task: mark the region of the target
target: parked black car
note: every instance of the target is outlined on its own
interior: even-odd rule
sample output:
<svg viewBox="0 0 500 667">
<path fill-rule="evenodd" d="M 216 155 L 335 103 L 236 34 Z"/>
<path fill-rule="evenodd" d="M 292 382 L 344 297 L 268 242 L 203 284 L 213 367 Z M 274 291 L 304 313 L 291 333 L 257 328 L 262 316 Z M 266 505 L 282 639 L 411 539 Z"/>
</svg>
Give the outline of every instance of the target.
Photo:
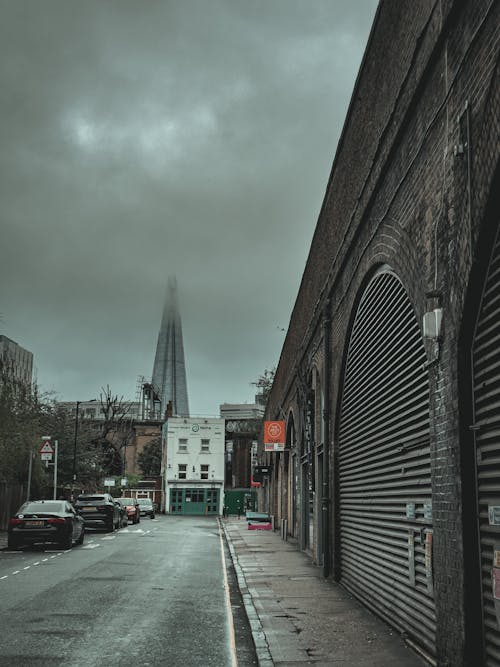
<svg viewBox="0 0 500 667">
<path fill-rule="evenodd" d="M 150 516 L 151 520 L 155 518 L 155 511 L 153 503 L 150 498 L 137 498 L 137 502 L 139 503 L 140 511 L 140 516 Z"/>
<path fill-rule="evenodd" d="M 85 529 L 83 519 L 76 512 L 69 502 L 62 500 L 40 500 L 25 502 L 10 520 L 8 527 L 8 549 L 15 549 L 25 546 L 40 543 L 56 543 L 60 548 L 70 549 L 74 542 L 81 545 L 84 540 Z"/>
<path fill-rule="evenodd" d="M 75 505 L 75 509 L 83 518 L 86 526 L 96 528 L 100 528 L 112 533 L 115 528 L 119 528 L 121 524 L 121 515 L 119 507 L 112 496 L 106 492 L 102 494 L 82 494 L 78 496 Z"/>
</svg>

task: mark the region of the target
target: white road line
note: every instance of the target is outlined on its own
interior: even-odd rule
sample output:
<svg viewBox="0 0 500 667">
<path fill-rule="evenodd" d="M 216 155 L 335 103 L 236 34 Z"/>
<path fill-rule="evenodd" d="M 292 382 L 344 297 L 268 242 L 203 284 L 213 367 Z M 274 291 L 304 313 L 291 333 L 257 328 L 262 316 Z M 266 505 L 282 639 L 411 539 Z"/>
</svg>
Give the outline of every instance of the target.
<svg viewBox="0 0 500 667">
<path fill-rule="evenodd" d="M 33 563 L 34 566 L 38 566 L 40 563 L 41 562 L 37 562 Z"/>
<path fill-rule="evenodd" d="M 82 546 L 82 549 L 92 549 L 96 548 L 100 546 L 100 544 L 92 543 L 94 544 L 89 544 Z"/>
<path fill-rule="evenodd" d="M 1 580 L 8 578 L 8 575 L 3 575 L 5 576 L 0 577 L 0 581 Z"/>
<path fill-rule="evenodd" d="M 16 575 L 20 573 L 20 571 L 15 571 L 11 574 Z"/>
<path fill-rule="evenodd" d="M 223 576 L 226 602 L 227 618 L 229 629 L 229 639 L 231 654 L 231 663 L 232 667 L 238 667 L 234 626 L 234 619 L 232 611 L 229 586 L 224 549 L 224 544 L 222 534 L 222 528 L 219 524 L 219 532 L 222 564 L 223 568 Z"/>
<path fill-rule="evenodd" d="M 22 569 L 26 570 L 30 569 L 30 566 L 27 566 Z"/>
<path fill-rule="evenodd" d="M 48 558 L 44 558 L 43 561 L 43 562 L 48 561 Z"/>
</svg>

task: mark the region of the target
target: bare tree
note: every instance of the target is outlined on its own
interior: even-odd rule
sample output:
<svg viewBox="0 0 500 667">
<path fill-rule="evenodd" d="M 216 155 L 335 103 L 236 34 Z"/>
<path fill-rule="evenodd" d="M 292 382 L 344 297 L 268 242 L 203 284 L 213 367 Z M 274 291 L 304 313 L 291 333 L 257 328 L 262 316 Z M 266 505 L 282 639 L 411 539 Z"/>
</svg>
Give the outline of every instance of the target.
<svg viewBox="0 0 500 667">
<path fill-rule="evenodd" d="M 100 390 L 100 403 L 103 420 L 99 422 L 99 433 L 96 439 L 100 446 L 103 456 L 103 466 L 108 474 L 121 474 L 123 470 L 124 449 L 133 441 L 135 435 L 134 430 L 134 417 L 132 413 L 132 403 L 113 393 L 108 385 Z"/>
</svg>

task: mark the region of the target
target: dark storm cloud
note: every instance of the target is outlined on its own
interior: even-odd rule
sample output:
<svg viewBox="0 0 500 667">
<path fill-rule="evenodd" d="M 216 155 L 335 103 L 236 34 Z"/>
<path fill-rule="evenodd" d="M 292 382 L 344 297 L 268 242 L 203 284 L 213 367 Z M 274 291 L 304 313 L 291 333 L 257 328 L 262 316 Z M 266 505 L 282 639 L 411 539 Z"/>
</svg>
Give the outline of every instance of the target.
<svg viewBox="0 0 500 667">
<path fill-rule="evenodd" d="M 2 242 L 0 313 L 2 332 L 34 352 L 39 382 L 67 399 L 87 399 L 108 382 L 116 392 L 133 397 L 137 375 L 151 372 L 167 276 L 177 273 L 182 312 L 191 409 L 197 413 L 217 413 L 219 402 L 252 400 L 251 382 L 266 367 L 276 364 L 295 297 L 347 106 L 375 10 L 375 1 L 316 0 L 312 2 L 224 0 L 182 0 L 161 2 L 34 0 L 1 3 L 0 46 L 0 215 Z"/>
</svg>

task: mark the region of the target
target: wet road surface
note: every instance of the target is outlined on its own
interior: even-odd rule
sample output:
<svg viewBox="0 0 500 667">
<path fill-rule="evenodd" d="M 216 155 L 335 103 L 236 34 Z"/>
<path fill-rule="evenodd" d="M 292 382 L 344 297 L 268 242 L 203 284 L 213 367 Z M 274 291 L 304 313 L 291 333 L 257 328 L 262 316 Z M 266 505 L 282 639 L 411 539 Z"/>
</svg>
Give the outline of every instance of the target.
<svg viewBox="0 0 500 667">
<path fill-rule="evenodd" d="M 216 518 L 159 516 L 154 520 L 144 518 L 139 525 L 131 525 L 113 533 L 87 532 L 84 545 L 65 551 L 44 547 L 26 549 L 16 552 L 0 551 L 0 664 L 16 667 L 71 665 L 75 667 L 117 667 L 170 665 L 218 667 L 256 665 L 245 619 L 239 604 L 230 565 L 222 555 L 225 550 Z"/>
</svg>

